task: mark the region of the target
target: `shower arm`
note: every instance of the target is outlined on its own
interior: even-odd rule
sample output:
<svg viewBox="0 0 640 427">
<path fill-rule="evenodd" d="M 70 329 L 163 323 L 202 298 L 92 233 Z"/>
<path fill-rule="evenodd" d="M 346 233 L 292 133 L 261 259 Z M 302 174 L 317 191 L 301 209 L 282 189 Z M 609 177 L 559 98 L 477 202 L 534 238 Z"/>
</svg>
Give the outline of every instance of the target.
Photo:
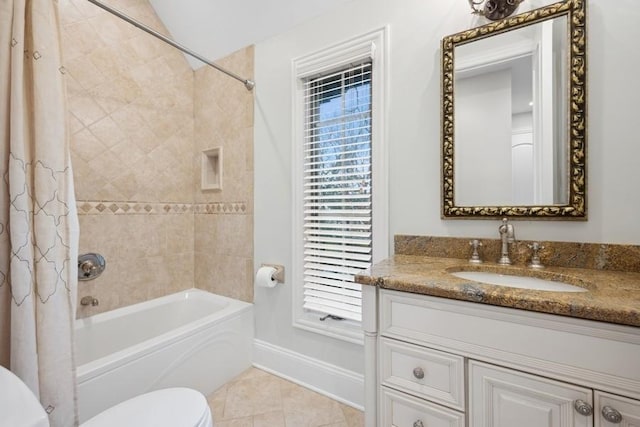
<svg viewBox="0 0 640 427">
<path fill-rule="evenodd" d="M 252 80 L 242 78 L 234 73 L 225 69 L 210 61 L 200 55 L 181 45 L 176 42 L 123 13 L 109 6 L 104 4 L 97 0 L 86 0 L 91 3 L 120 18 L 134 26 L 142 30 L 181 51 L 216 69 L 217 70 L 243 83 L 246 89 L 250 91 L 254 88 L 255 84 Z"/>
</svg>

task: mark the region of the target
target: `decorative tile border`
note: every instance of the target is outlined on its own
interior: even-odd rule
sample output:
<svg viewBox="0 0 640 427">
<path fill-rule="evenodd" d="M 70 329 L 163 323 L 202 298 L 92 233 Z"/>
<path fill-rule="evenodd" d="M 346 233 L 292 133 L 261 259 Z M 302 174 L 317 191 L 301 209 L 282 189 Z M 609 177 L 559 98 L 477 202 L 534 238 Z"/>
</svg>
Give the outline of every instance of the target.
<svg viewBox="0 0 640 427">
<path fill-rule="evenodd" d="M 247 204 L 244 202 L 231 202 L 229 203 L 214 203 L 194 204 L 193 206 L 195 214 L 243 214 L 247 213 Z"/>
<path fill-rule="evenodd" d="M 158 203 L 138 202 L 116 201 L 77 201 L 77 205 L 78 215 L 151 215 L 174 214 L 247 214 L 247 202 L 241 202 L 201 203 L 194 204 L 188 203 Z"/>
</svg>

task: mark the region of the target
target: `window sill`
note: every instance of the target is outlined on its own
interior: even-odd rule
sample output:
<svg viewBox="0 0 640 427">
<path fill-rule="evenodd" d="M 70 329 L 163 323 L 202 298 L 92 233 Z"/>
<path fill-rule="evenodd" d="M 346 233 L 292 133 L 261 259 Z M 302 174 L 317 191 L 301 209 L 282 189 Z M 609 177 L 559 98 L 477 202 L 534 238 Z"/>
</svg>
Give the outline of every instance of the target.
<svg viewBox="0 0 640 427">
<path fill-rule="evenodd" d="M 328 318 L 324 321 L 320 321 L 321 313 L 306 313 L 295 319 L 292 325 L 297 328 L 344 341 L 360 345 L 364 343 L 364 338 L 361 322 L 357 322 L 349 320 L 336 320 Z"/>
</svg>

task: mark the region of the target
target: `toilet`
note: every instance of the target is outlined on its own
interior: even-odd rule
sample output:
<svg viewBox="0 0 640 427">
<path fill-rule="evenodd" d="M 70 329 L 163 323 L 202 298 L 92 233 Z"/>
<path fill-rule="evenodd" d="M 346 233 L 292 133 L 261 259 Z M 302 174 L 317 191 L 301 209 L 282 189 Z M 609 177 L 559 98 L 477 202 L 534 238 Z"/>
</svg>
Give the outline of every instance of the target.
<svg viewBox="0 0 640 427">
<path fill-rule="evenodd" d="M 198 391 L 187 388 L 167 388 L 143 394 L 115 405 L 81 424 L 82 427 L 213 427 L 213 423 L 210 410 L 205 397 Z M 14 374 L 0 365 L 0 412 L 2 416 L 1 425 L 15 427 L 49 427 L 48 417 L 38 400 L 28 387 Z"/>
</svg>

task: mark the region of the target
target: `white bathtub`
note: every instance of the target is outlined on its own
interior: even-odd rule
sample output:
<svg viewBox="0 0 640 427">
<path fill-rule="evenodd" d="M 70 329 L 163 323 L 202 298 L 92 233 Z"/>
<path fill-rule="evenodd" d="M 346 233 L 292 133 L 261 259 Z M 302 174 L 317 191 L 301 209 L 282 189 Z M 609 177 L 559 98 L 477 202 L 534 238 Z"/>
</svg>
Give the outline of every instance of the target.
<svg viewBox="0 0 640 427">
<path fill-rule="evenodd" d="M 252 365 L 253 321 L 253 308 L 252 304 L 212 294 L 201 290 L 192 289 L 186 291 L 82 319 L 76 320 L 76 357 L 80 422 L 84 421 L 109 407 L 139 394 L 166 387 L 183 386 L 194 388 L 207 395 Z"/>
</svg>

